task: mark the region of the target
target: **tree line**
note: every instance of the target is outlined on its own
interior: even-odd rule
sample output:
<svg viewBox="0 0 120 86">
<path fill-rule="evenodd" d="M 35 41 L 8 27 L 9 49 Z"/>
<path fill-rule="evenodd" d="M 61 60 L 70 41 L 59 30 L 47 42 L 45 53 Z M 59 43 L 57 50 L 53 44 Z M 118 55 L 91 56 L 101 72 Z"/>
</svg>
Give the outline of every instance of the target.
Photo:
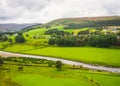
<svg viewBox="0 0 120 86">
<path fill-rule="evenodd" d="M 58 36 L 50 38 L 48 44 L 51 45 L 66 46 L 85 46 L 88 45 L 86 46 L 90 45 L 88 46 L 99 47 L 106 47 L 115 46 L 119 46 L 120 44 L 120 39 L 119 39 L 114 35 L 83 35 L 81 36 Z"/>
</svg>

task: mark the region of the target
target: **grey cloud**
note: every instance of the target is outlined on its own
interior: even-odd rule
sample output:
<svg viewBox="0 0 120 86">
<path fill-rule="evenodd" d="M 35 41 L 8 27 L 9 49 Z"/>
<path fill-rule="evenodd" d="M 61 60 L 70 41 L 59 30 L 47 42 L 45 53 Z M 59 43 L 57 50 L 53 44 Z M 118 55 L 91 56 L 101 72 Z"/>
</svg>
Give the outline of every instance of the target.
<svg viewBox="0 0 120 86">
<path fill-rule="evenodd" d="M 12 8 L 17 8 L 22 7 L 22 8 L 30 10 L 37 9 L 41 10 L 41 9 L 46 7 L 49 1 L 47 0 L 13 0 L 9 1 L 11 0 L 6 0 L 7 5 Z"/>
<path fill-rule="evenodd" d="M 120 15 L 120 1 L 118 0 L 0 0 L 0 23 L 7 22 L 21 23 L 28 22 L 47 22 L 54 19 L 69 17 L 77 17 L 94 16 L 99 16 L 116 15 Z"/>
</svg>

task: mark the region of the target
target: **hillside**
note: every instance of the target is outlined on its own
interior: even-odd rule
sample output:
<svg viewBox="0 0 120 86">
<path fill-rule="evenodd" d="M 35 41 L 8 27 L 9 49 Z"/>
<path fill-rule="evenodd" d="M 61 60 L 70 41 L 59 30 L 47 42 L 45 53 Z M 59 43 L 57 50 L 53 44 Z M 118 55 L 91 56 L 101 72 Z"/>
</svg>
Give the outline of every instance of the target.
<svg viewBox="0 0 120 86">
<path fill-rule="evenodd" d="M 30 30 L 43 28 L 52 29 L 54 28 L 61 29 L 59 28 L 64 29 L 74 29 L 89 28 L 96 28 L 96 29 L 100 27 L 113 26 L 120 26 L 120 16 L 104 16 L 100 17 L 88 17 L 74 18 L 67 18 L 57 19 L 44 24 L 36 24 L 32 26 L 24 27 L 26 28 L 22 29 L 22 32 L 26 32 Z"/>
<path fill-rule="evenodd" d="M 34 25 L 26 27 L 21 30 L 21 32 L 26 32 L 31 30 L 36 29 L 40 27 L 41 27 L 42 24 L 34 24 Z"/>
<path fill-rule="evenodd" d="M 54 20 L 45 24 L 44 26 L 49 27 L 53 25 L 64 25 L 64 29 L 69 29 L 74 28 L 75 29 L 89 27 L 96 27 L 111 26 L 119 26 L 120 24 L 120 16 L 105 16 L 101 17 L 90 17 L 76 18 L 66 18 Z"/>
<path fill-rule="evenodd" d="M 24 28 L 34 25 L 35 24 L 11 24 L 7 23 L 9 24 L 0 24 L 0 32 L 13 32 L 18 31 Z"/>
</svg>

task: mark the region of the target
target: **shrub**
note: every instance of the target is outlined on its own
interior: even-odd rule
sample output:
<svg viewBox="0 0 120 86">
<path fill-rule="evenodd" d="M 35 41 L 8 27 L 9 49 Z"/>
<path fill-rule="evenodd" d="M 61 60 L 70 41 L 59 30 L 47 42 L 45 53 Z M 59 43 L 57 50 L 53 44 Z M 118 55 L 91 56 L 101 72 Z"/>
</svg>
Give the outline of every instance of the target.
<svg viewBox="0 0 120 86">
<path fill-rule="evenodd" d="M 24 43 L 25 41 L 25 37 L 24 39 L 23 35 L 19 35 L 15 37 L 15 42 L 18 43 Z"/>
<path fill-rule="evenodd" d="M 56 61 L 56 65 L 55 65 L 58 70 L 60 70 L 62 66 L 62 62 L 60 61 Z"/>
</svg>

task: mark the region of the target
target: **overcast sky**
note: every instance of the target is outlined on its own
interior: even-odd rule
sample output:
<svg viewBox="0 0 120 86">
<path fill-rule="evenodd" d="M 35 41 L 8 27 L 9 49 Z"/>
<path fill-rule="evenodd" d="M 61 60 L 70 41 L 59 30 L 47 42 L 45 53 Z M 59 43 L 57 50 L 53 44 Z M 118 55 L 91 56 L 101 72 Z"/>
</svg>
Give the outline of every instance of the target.
<svg viewBox="0 0 120 86">
<path fill-rule="evenodd" d="M 120 15 L 120 0 L 0 0 L 0 23 L 45 23 L 55 19 L 62 18 L 77 17 L 81 17 L 98 16 L 107 16 L 116 15 Z"/>
</svg>

